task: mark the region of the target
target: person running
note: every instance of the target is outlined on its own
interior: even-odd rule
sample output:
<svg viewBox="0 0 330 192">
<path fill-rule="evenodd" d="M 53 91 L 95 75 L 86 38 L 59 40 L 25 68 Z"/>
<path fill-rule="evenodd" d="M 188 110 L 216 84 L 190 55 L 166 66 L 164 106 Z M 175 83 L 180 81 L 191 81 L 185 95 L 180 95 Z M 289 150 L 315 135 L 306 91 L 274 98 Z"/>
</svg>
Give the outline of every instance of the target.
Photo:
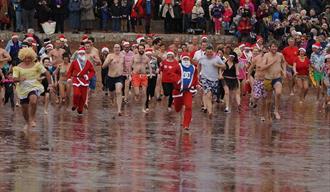
<svg viewBox="0 0 330 192">
<path fill-rule="evenodd" d="M 44 88 L 44 91 L 40 96 L 44 97 L 44 114 L 48 114 L 48 109 L 50 94 L 50 90 L 49 92 L 48 85 L 50 84 L 54 84 L 53 79 L 54 78 L 51 78 L 51 82 L 48 82 L 47 78 L 45 74 L 42 74 L 40 77 L 39 82 L 40 80 Z M 53 70 L 52 72 L 51 67 L 51 62 L 49 57 L 45 57 L 42 59 L 42 63 L 45 68 L 49 73 L 51 76 L 52 77 Z"/>
<path fill-rule="evenodd" d="M 324 70 L 326 73 L 324 79 L 324 83 L 326 88 L 327 96 L 324 104 L 325 106 L 328 110 L 329 112 L 330 108 L 330 54 L 329 54 L 325 56 L 326 61 L 325 66 L 325 70 Z"/>
<path fill-rule="evenodd" d="M 55 79 L 58 79 L 58 83 L 60 98 L 60 102 L 61 100 L 62 104 L 66 103 L 69 99 L 71 91 L 71 86 L 68 84 L 67 79 L 67 71 L 69 70 L 70 66 L 70 56 L 66 53 L 64 53 L 63 56 L 63 63 L 58 65 L 57 69 L 55 70 L 54 74 L 59 76 Z"/>
<path fill-rule="evenodd" d="M 124 83 L 123 68 L 124 70 L 124 57 L 121 53 L 120 51 L 121 47 L 118 43 L 113 46 L 113 53 L 108 54 L 108 55 L 105 61 L 102 66 L 102 68 L 107 68 L 108 66 L 107 84 L 107 88 L 111 93 L 111 97 L 113 101 L 116 97 L 117 111 L 118 116 L 122 116 L 122 90 Z M 115 92 L 115 97 L 114 94 L 114 90 Z"/>
<path fill-rule="evenodd" d="M 261 68 L 266 71 L 265 72 L 265 76 L 264 85 L 265 89 L 267 92 L 266 105 L 266 109 L 268 118 L 270 117 L 271 103 L 273 93 L 272 93 L 274 89 L 275 95 L 275 100 L 274 115 L 277 120 L 281 119 L 279 112 L 280 101 L 282 93 L 282 84 L 283 78 L 286 78 L 286 62 L 283 56 L 283 54 L 278 52 L 278 45 L 274 42 L 270 44 L 270 51 L 264 55 L 264 59 L 265 63 L 264 67 Z"/>
<path fill-rule="evenodd" d="M 193 65 L 192 65 L 190 57 L 188 53 L 183 53 L 181 57 L 181 61 L 180 65 L 177 66 L 174 71 L 172 81 L 174 85 L 173 95 L 174 101 L 174 107 L 176 112 L 180 112 L 184 105 L 184 115 L 182 125 L 184 130 L 188 131 L 190 126 L 190 124 L 192 117 L 192 101 L 193 95 L 197 92 L 196 88 L 198 84 L 198 73 L 197 68 Z"/>
<path fill-rule="evenodd" d="M 171 78 L 172 73 L 173 75 L 174 70 L 179 64 L 177 60 L 175 60 L 175 55 L 173 51 L 172 50 L 168 50 L 166 55 L 166 59 L 161 62 L 160 66 L 160 70 L 162 79 L 162 83 L 163 91 L 165 97 L 168 97 L 168 101 L 167 108 L 168 106 L 168 111 L 169 113 L 172 109 L 173 98 L 172 96 L 173 86 Z"/>
<path fill-rule="evenodd" d="M 297 84 L 300 90 L 299 96 L 300 102 L 301 103 L 303 103 L 308 92 L 309 80 L 309 74 L 310 62 L 306 55 L 306 51 L 304 48 L 300 48 L 298 57 L 296 58 L 293 64 L 293 69 Z"/>
<path fill-rule="evenodd" d="M 149 68 L 149 75 L 152 76 L 152 69 L 150 65 L 150 58 L 146 56 L 145 51 L 145 46 L 141 44 L 138 47 L 138 54 L 135 54 L 133 58 L 132 69 L 132 76 L 131 74 L 132 82 L 132 86 L 134 89 L 135 96 L 135 100 L 137 101 L 142 98 L 142 101 L 145 101 L 147 88 L 148 84 L 148 76 L 146 68 Z M 146 113 L 145 104 L 143 104 L 142 111 Z M 140 96 L 140 87 L 142 88 L 141 98 Z"/>
<path fill-rule="evenodd" d="M 102 86 L 102 90 L 104 91 L 106 95 L 108 94 L 106 90 L 106 79 L 108 72 L 108 68 L 102 68 L 101 71 Z M 101 50 L 100 59 L 102 64 L 103 64 L 106 58 L 110 52 L 109 48 L 105 47 L 104 46 Z"/>
<path fill-rule="evenodd" d="M 3 103 L 4 105 L 8 103 L 10 100 L 11 107 L 13 112 L 14 110 L 15 112 L 15 104 L 14 97 L 15 83 L 11 72 L 10 72 L 5 75 L 5 79 L 0 82 L 3 84 L 5 92 L 5 97 L 4 95 Z"/>
<path fill-rule="evenodd" d="M 149 59 L 149 64 L 152 70 L 152 72 L 148 71 L 149 68 L 147 68 L 148 80 L 148 84 L 146 97 L 145 110 L 147 113 L 149 110 L 149 101 L 153 98 L 155 94 L 155 90 L 157 82 L 157 79 L 159 71 L 159 64 L 157 58 L 153 56 L 153 50 L 152 48 L 148 48 L 147 50 L 146 48 L 146 55 Z"/>
<path fill-rule="evenodd" d="M 259 106 L 261 111 L 258 115 L 260 116 L 260 121 L 265 121 L 265 104 L 266 92 L 264 88 L 264 79 L 265 73 L 262 69 L 264 66 L 265 62 L 264 57 L 265 52 L 266 54 L 266 50 L 261 50 L 255 47 L 254 50 L 255 54 L 253 58 L 252 57 L 251 65 L 249 68 L 248 72 L 248 76 L 250 77 L 252 84 L 252 95 L 254 106 Z"/>
<path fill-rule="evenodd" d="M 208 113 L 208 115 L 211 119 L 213 113 L 213 109 L 212 102 L 213 95 L 217 94 L 218 87 L 219 69 L 224 69 L 227 67 L 226 66 L 220 58 L 219 56 L 215 55 L 214 51 L 212 46 L 207 46 L 206 49 L 205 55 L 200 59 L 198 69 L 200 69 L 200 81 L 202 86 L 203 92 L 202 100 L 205 108 Z"/>
<path fill-rule="evenodd" d="M 322 69 L 324 68 L 325 58 L 321 49 L 321 45 L 320 43 L 316 43 L 312 45 L 312 49 L 313 53 L 312 53 L 310 58 L 311 64 L 313 71 L 313 77 L 316 83 L 317 97 L 317 102 L 320 100 L 323 83 L 324 72 Z"/>
<path fill-rule="evenodd" d="M 11 57 L 8 52 L 4 49 L 0 48 L 0 81 L 5 79 L 5 77 L 2 71 L 2 69 L 6 63 L 7 64 L 10 60 L 11 62 Z M 2 101 L 3 96 L 2 93 L 2 89 L 0 86 L 0 98 Z"/>
<path fill-rule="evenodd" d="M 84 106 L 86 103 L 87 96 L 88 92 L 88 88 L 90 79 L 95 76 L 95 71 L 93 66 L 91 62 L 86 58 L 86 51 L 84 47 L 82 47 L 77 51 L 78 57 L 78 58 L 72 62 L 69 69 L 67 73 L 68 82 L 72 82 L 73 88 L 73 104 L 72 111 L 75 111 L 77 109 L 78 114 L 82 114 L 83 112 Z"/>
<path fill-rule="evenodd" d="M 13 67 L 13 77 L 15 82 L 18 82 L 17 87 L 17 95 L 20 100 L 20 102 L 22 109 L 23 116 L 26 122 L 24 129 L 28 129 L 28 128 L 36 126 L 36 117 L 37 103 L 37 99 L 40 94 L 44 92 L 44 88 L 38 80 L 41 74 L 45 73 L 47 78 L 48 82 L 51 82 L 51 77 L 48 71 L 44 67 L 43 65 L 38 62 L 36 62 L 37 56 L 36 52 L 31 48 L 24 48 L 19 51 L 19 58 L 22 62 L 17 66 Z M 53 85 L 49 84 L 47 89 L 51 89 Z"/>
<path fill-rule="evenodd" d="M 130 77 L 132 69 L 132 65 L 134 54 L 134 53 L 130 48 L 130 43 L 125 41 L 123 44 L 123 49 L 122 53 L 124 56 L 124 71 L 123 73 L 125 81 L 124 84 L 124 103 L 127 103 L 128 101 L 129 90 L 131 81 Z"/>
<path fill-rule="evenodd" d="M 223 71 L 224 85 L 224 89 L 225 93 L 224 97 L 225 107 L 226 105 L 224 112 L 229 114 L 230 110 L 230 93 L 232 90 L 235 94 L 235 97 L 237 105 L 237 111 L 240 111 L 240 89 L 238 77 L 239 75 L 239 70 L 238 57 L 236 53 L 235 52 L 231 52 L 226 62 L 225 63 L 225 67 Z"/>
<path fill-rule="evenodd" d="M 294 96 L 294 82 L 295 84 L 294 78 L 294 74 L 293 65 L 296 60 L 297 56 L 298 58 L 298 53 L 299 51 L 297 46 L 295 46 L 295 39 L 292 37 L 288 39 L 288 46 L 283 49 L 282 52 L 283 55 L 287 63 L 288 64 L 286 70 L 288 75 L 289 89 L 291 97 L 293 94 Z"/>
</svg>

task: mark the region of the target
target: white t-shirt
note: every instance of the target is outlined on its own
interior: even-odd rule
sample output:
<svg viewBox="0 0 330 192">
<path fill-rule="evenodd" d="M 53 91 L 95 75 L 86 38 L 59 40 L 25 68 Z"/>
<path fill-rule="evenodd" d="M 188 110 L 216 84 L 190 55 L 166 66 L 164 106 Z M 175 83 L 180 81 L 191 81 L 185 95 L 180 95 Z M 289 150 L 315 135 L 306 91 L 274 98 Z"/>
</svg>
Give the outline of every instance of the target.
<svg viewBox="0 0 330 192">
<path fill-rule="evenodd" d="M 207 79 L 211 81 L 217 81 L 219 77 L 219 67 L 218 67 L 214 64 L 224 64 L 222 60 L 219 56 L 215 56 L 211 58 L 206 58 L 208 57 L 204 56 L 200 59 L 199 63 L 201 66 L 201 75 L 202 77 Z"/>
</svg>

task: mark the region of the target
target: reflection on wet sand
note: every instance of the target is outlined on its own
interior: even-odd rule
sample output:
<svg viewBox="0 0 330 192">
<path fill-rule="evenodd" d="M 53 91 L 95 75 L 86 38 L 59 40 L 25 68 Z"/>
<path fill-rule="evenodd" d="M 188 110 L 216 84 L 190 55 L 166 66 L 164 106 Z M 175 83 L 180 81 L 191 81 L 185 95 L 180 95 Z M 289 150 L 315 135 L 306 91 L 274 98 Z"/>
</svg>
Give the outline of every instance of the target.
<svg viewBox="0 0 330 192">
<path fill-rule="evenodd" d="M 139 108 L 129 104 L 125 108 L 125 115 L 119 118 L 115 117 L 115 109 L 101 96 L 94 96 L 89 111 L 83 116 L 76 115 L 64 108 L 51 107 L 48 116 L 42 116 L 42 111 L 38 112 L 39 121 L 36 128 L 25 132 L 21 130 L 23 120 L 18 112 L 11 114 L 6 112 L 7 106 L 0 109 L 0 191 L 28 191 L 37 192 L 52 191 L 56 192 L 67 191 L 78 192 L 115 191 L 180 191 L 261 192 L 330 192 L 330 116 L 323 113 L 318 113 L 318 109 L 310 102 L 303 106 L 293 105 L 289 98 L 284 99 L 283 107 L 284 109 L 283 120 L 266 123 L 260 122 L 253 111 L 245 110 L 240 114 L 234 112 L 230 114 L 221 113 L 223 106 L 215 106 L 219 110 L 211 121 L 199 111 L 196 104 L 193 114 L 192 130 L 189 134 L 181 132 L 180 125 L 181 116 L 174 113 L 168 113 L 162 103 L 155 103 L 158 110 L 146 115 L 140 113 Z"/>
</svg>

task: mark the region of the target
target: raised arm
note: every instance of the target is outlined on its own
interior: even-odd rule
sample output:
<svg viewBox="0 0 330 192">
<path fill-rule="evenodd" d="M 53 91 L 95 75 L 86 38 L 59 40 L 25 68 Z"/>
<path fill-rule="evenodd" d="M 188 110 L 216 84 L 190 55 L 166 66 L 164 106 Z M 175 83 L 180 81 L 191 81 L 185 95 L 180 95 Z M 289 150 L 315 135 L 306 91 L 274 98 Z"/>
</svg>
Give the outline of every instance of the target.
<svg viewBox="0 0 330 192">
<path fill-rule="evenodd" d="M 108 66 L 112 61 L 113 60 L 111 54 L 107 55 L 107 56 L 102 66 L 103 69 L 107 67 L 108 67 Z"/>
</svg>

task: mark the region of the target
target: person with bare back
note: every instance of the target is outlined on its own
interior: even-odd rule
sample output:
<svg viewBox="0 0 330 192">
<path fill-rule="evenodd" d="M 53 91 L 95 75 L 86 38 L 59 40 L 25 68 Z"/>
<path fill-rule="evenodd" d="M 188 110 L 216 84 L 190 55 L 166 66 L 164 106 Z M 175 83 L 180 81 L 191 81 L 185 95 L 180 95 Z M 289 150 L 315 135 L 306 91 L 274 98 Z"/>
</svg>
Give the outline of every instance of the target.
<svg viewBox="0 0 330 192">
<path fill-rule="evenodd" d="M 124 78 L 123 74 L 124 68 L 124 55 L 122 55 L 120 51 L 121 47 L 119 44 L 115 44 L 113 48 L 113 53 L 108 54 L 108 55 L 105 61 L 102 66 L 102 68 L 107 68 L 108 66 L 108 74 L 106 86 L 106 89 L 110 91 L 111 93 L 112 98 L 114 98 L 113 91 L 115 91 L 115 95 L 117 106 L 117 110 L 118 116 L 122 116 L 121 105 L 122 107 L 122 90 L 124 83 Z"/>
<path fill-rule="evenodd" d="M 278 45 L 274 42 L 270 44 L 270 48 L 269 52 L 265 54 L 263 60 L 265 61 L 265 65 L 260 69 L 265 71 L 264 87 L 267 92 L 266 104 L 267 116 L 269 119 L 270 115 L 272 95 L 273 90 L 275 94 L 275 104 L 274 115 L 277 120 L 281 119 L 279 112 L 280 100 L 282 93 L 282 84 L 283 78 L 286 78 L 286 62 L 283 55 L 281 55 L 283 54 L 278 52 Z"/>
<path fill-rule="evenodd" d="M 145 101 L 147 87 L 148 85 L 148 76 L 146 68 L 149 68 L 150 76 L 152 76 L 152 69 L 150 65 L 150 59 L 146 56 L 145 51 L 145 46 L 141 44 L 138 47 L 138 54 L 135 54 L 133 58 L 132 69 L 132 85 L 134 89 L 135 97 L 135 101 L 139 100 L 140 96 L 140 86 L 142 89 L 141 97 L 142 101 Z M 145 106 L 143 103 L 142 111 L 145 112 L 149 112 L 145 110 Z"/>
</svg>

